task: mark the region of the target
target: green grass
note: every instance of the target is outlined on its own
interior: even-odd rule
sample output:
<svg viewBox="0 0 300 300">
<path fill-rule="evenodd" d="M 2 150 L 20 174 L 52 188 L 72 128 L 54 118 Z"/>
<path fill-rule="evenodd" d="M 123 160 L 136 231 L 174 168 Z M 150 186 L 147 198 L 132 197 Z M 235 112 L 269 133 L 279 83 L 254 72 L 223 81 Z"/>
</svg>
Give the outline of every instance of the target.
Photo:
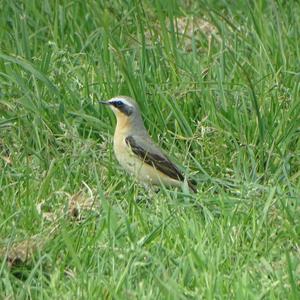
<svg viewBox="0 0 300 300">
<path fill-rule="evenodd" d="M 300 299 L 300 6 L 298 1 L 187 1 L 164 0 L 150 1 L 51 1 L 43 0 L 1 1 L 0 19 L 0 299 Z M 146 126 L 155 140 L 198 181 L 198 192 L 192 199 L 180 191 L 161 189 L 158 193 L 150 192 L 137 184 L 120 169 L 113 154 L 112 138 L 115 121 L 113 114 L 97 104 L 97 100 L 110 98 L 120 94 L 132 96 L 140 103 Z M 72 200 L 80 207 L 80 219 L 72 208 Z"/>
</svg>

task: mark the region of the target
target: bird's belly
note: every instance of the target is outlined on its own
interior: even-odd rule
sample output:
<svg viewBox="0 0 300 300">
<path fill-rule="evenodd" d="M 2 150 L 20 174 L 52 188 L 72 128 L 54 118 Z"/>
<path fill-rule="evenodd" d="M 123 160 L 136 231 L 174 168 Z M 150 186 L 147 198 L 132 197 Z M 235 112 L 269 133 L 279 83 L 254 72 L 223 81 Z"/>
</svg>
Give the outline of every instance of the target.
<svg viewBox="0 0 300 300">
<path fill-rule="evenodd" d="M 145 183 L 149 183 L 153 184 L 158 185 L 162 183 L 166 185 L 180 186 L 180 182 L 167 176 L 163 174 L 152 166 L 144 162 L 134 154 L 124 141 L 118 141 L 114 140 L 114 151 L 117 159 L 121 166 L 129 173 L 134 176 L 137 180 Z"/>
<path fill-rule="evenodd" d="M 115 154 L 118 161 L 123 168 L 129 173 L 134 176 L 139 180 L 144 182 L 151 181 L 151 174 L 149 174 L 148 166 L 144 163 L 126 148 L 125 147 L 124 151 L 120 151 L 120 147 L 117 151 L 115 149 Z"/>
</svg>

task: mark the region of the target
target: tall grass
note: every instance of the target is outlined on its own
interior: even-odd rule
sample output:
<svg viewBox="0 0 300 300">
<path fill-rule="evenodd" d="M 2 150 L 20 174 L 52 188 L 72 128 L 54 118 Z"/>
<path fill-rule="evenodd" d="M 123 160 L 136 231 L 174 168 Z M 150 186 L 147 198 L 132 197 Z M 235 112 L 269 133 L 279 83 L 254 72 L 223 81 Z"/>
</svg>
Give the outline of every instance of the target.
<svg viewBox="0 0 300 300">
<path fill-rule="evenodd" d="M 0 298 L 19 298 L 154 299 L 218 298 L 243 299 L 298 299 L 300 276 L 299 239 L 300 235 L 300 111 L 299 50 L 300 6 L 297 1 L 149 1 L 2 1 L 0 16 L 0 250 L 2 257 L 0 268 Z M 198 181 L 198 192 L 192 199 L 180 191 L 161 189 L 157 194 L 139 186 L 119 168 L 112 150 L 112 135 L 115 122 L 113 114 L 98 106 L 97 101 L 120 94 L 129 95 L 139 102 L 146 126 L 156 142 L 168 151 L 173 159 Z"/>
</svg>

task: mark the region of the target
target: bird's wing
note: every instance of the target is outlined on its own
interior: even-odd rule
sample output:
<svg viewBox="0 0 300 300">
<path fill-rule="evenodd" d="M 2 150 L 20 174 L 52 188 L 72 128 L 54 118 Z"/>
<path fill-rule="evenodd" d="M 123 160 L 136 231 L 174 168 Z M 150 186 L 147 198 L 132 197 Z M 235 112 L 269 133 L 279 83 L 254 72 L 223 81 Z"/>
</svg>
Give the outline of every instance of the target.
<svg viewBox="0 0 300 300">
<path fill-rule="evenodd" d="M 125 140 L 127 145 L 131 148 L 132 152 L 145 162 L 163 173 L 173 179 L 181 181 L 184 181 L 184 177 L 176 165 L 171 162 L 151 141 L 146 141 L 142 138 L 138 136 L 134 136 L 130 135 L 132 136 L 127 136 Z"/>
</svg>

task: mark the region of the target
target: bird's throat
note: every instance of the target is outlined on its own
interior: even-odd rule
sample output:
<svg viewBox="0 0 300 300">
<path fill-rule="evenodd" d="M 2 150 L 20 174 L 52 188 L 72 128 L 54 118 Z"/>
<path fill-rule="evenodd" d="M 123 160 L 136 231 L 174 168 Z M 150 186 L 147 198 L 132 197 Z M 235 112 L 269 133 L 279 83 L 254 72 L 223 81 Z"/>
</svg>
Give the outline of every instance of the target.
<svg viewBox="0 0 300 300">
<path fill-rule="evenodd" d="M 121 113 L 120 112 L 117 116 L 117 119 L 116 132 L 123 134 L 127 132 L 131 131 L 132 125 L 132 121 L 126 116 Z"/>
</svg>

